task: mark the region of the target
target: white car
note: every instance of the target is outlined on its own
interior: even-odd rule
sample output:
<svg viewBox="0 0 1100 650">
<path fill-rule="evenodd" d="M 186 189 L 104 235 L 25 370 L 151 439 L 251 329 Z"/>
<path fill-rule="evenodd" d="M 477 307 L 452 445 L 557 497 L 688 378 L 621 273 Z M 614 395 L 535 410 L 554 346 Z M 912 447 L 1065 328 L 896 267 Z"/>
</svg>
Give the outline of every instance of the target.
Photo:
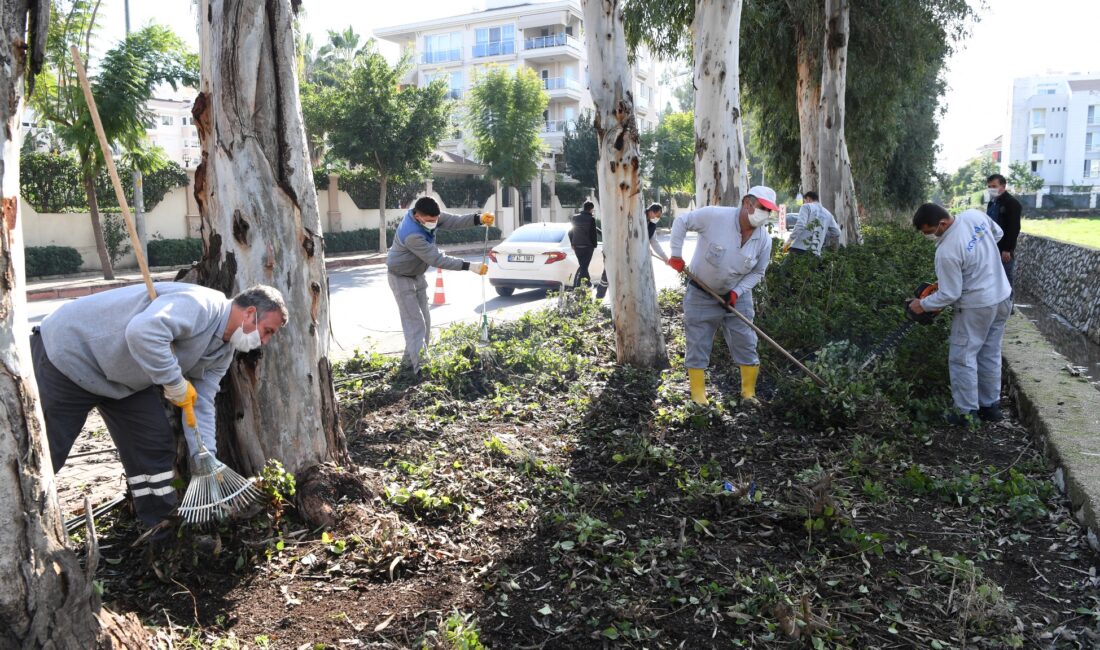
<svg viewBox="0 0 1100 650">
<path fill-rule="evenodd" d="M 488 277 L 499 296 L 511 296 L 516 289 L 559 289 L 572 287 L 579 265 L 569 239 L 571 223 L 534 223 L 520 227 L 489 252 Z M 594 284 L 598 282 L 604 268 L 602 246 L 597 246 L 588 270 Z"/>
</svg>

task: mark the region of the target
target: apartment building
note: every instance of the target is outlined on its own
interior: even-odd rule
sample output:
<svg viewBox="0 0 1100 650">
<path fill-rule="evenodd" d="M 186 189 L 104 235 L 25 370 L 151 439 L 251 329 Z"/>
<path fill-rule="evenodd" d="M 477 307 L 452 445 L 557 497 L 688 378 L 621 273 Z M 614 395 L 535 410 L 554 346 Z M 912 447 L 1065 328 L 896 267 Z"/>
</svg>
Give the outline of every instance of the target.
<svg viewBox="0 0 1100 650">
<path fill-rule="evenodd" d="M 1008 127 L 1001 172 L 1007 174 L 1010 163 L 1025 162 L 1031 171 L 1044 179 L 1044 189 L 1053 193 L 1069 192 L 1072 186 L 1100 186 L 1100 73 L 1039 76 L 1015 79 L 1013 84 Z"/>
<path fill-rule="evenodd" d="M 588 87 L 586 47 L 584 43 L 583 15 L 579 0 L 557 0 L 518 2 L 514 0 L 488 0 L 483 10 L 456 16 L 437 18 L 375 30 L 375 37 L 396 43 L 416 63 L 406 82 L 425 85 L 437 78 L 447 79 L 452 99 L 461 99 L 471 86 L 478 70 L 492 65 L 531 68 L 541 78 L 550 100 L 543 117 L 542 138 L 548 148 L 546 163 L 553 169 L 561 169 L 562 144 L 566 130 L 580 114 L 593 106 Z M 633 91 L 639 128 L 643 130 L 656 126 L 658 111 L 655 63 L 649 54 L 639 54 L 633 76 Z M 463 138 L 461 119 L 456 116 L 450 137 L 440 143 L 439 149 L 470 157 L 469 144 Z"/>
<path fill-rule="evenodd" d="M 147 130 L 151 143 L 164 149 L 168 158 L 186 168 L 194 168 L 201 160 L 201 150 L 197 132 L 192 120 L 191 109 L 198 91 L 181 88 L 182 92 L 167 97 L 151 99 L 146 105 L 146 109 L 152 115 L 153 123 Z"/>
</svg>

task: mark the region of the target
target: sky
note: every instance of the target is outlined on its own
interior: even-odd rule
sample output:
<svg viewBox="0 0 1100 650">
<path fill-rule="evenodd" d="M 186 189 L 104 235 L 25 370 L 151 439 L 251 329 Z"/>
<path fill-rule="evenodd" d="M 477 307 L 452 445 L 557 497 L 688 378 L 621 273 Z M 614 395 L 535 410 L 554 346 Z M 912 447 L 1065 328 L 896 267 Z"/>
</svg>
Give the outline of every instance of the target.
<svg viewBox="0 0 1100 650">
<path fill-rule="evenodd" d="M 1100 0 L 971 0 L 981 17 L 949 61 L 946 76 L 948 90 L 944 100 L 945 114 L 941 117 L 940 152 L 936 166 L 942 171 L 953 171 L 976 154 L 977 148 L 1001 135 L 1007 123 L 1012 78 L 1052 72 L 1100 72 L 1100 49 L 1097 45 L 1100 22 Z M 483 0 L 303 0 L 302 24 L 317 44 L 324 43 L 328 30 L 342 30 L 350 24 L 361 36 L 371 35 L 375 29 L 464 13 L 484 7 Z M 130 0 L 131 29 L 136 29 L 153 20 L 170 26 L 197 49 L 192 0 Z M 120 39 L 124 32 L 124 0 L 104 0 L 103 38 Z M 380 40 L 379 49 L 391 60 L 398 56 L 397 46 Z"/>
</svg>

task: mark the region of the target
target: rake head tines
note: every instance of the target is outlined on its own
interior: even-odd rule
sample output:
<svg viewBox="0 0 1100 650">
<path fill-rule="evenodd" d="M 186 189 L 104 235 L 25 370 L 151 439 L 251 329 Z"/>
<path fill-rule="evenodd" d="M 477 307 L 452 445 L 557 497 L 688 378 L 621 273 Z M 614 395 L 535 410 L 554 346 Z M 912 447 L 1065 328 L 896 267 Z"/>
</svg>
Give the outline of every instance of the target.
<svg viewBox="0 0 1100 650">
<path fill-rule="evenodd" d="M 204 525 L 218 521 L 245 508 L 263 496 L 253 483 L 219 461 L 204 448 L 196 458 L 196 467 L 178 511 L 184 522 L 193 525 Z"/>
</svg>

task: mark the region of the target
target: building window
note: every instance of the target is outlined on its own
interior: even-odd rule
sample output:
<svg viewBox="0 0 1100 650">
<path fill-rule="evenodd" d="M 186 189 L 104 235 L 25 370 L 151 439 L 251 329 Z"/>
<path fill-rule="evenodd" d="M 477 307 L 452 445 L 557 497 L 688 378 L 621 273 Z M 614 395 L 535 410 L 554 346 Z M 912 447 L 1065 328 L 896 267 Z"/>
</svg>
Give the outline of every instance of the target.
<svg viewBox="0 0 1100 650">
<path fill-rule="evenodd" d="M 1045 109 L 1033 109 L 1031 112 L 1031 128 L 1043 128 L 1045 125 Z"/>
<path fill-rule="evenodd" d="M 451 33 L 428 36 L 424 37 L 424 52 L 421 58 L 421 62 L 427 64 L 455 61 L 461 61 L 462 36 L 461 32 L 451 32 Z"/>
<path fill-rule="evenodd" d="M 1085 147 L 1085 153 L 1100 153 L 1100 132 L 1089 132 L 1086 134 Z"/>
<path fill-rule="evenodd" d="M 1083 173 L 1085 178 L 1100 178 L 1100 159 L 1094 159 L 1090 160 L 1085 160 Z"/>
<path fill-rule="evenodd" d="M 161 125 L 166 126 L 171 126 L 174 124 L 174 120 L 173 116 L 169 115 L 161 115 Z"/>
<path fill-rule="evenodd" d="M 1087 123 L 1089 126 L 1100 125 L 1100 105 L 1090 105 L 1088 108 L 1087 119 Z"/>
<path fill-rule="evenodd" d="M 476 29 L 476 43 L 473 50 L 473 56 L 478 58 L 483 57 L 515 54 L 515 29 L 514 25 L 506 25 L 498 27 Z"/>
<path fill-rule="evenodd" d="M 1031 161 L 1030 166 L 1031 172 L 1036 173 L 1041 172 L 1042 166 L 1042 161 L 1035 160 L 1037 161 Z"/>
<path fill-rule="evenodd" d="M 1040 84 L 1037 89 L 1037 95 L 1052 95 L 1056 94 L 1057 84 Z"/>
<path fill-rule="evenodd" d="M 1031 138 L 1031 154 L 1038 154 L 1042 153 L 1044 137 L 1041 135 L 1032 135 Z"/>
</svg>

